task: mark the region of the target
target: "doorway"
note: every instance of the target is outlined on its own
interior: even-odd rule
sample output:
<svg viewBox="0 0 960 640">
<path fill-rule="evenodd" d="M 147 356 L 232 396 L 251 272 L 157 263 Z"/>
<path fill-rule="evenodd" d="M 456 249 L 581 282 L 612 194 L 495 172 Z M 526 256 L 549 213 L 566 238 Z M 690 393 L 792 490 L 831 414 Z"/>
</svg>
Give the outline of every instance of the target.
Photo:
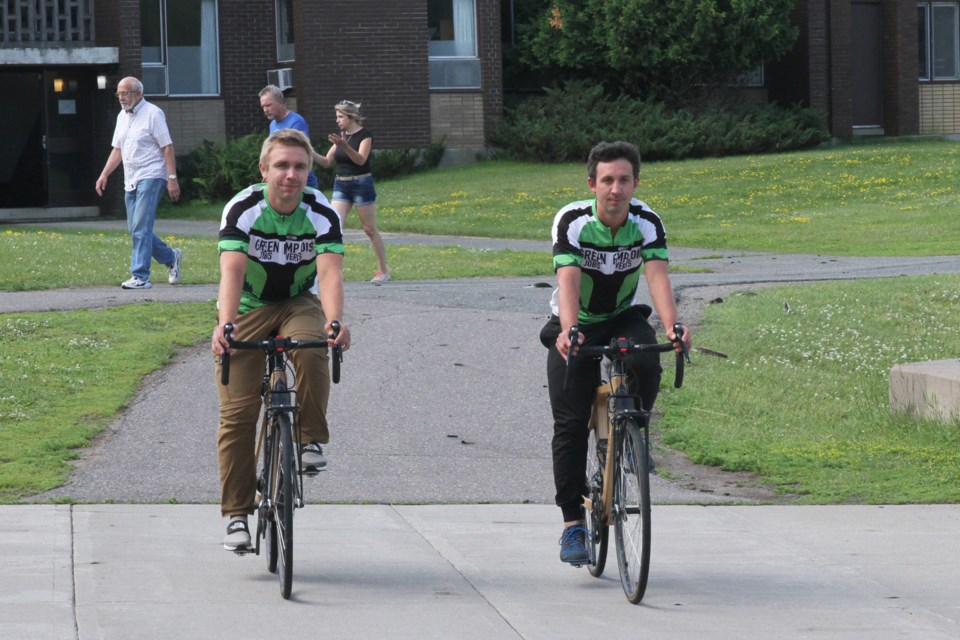
<svg viewBox="0 0 960 640">
<path fill-rule="evenodd" d="M 0 148 L 0 208 L 70 207 L 97 204 L 94 186 L 98 168 L 93 166 L 95 125 L 94 112 L 96 77 L 93 70 L 80 67 L 26 69 L 0 72 L 0 111 L 5 115 L 0 121 L 0 136 L 4 143 Z"/>
</svg>

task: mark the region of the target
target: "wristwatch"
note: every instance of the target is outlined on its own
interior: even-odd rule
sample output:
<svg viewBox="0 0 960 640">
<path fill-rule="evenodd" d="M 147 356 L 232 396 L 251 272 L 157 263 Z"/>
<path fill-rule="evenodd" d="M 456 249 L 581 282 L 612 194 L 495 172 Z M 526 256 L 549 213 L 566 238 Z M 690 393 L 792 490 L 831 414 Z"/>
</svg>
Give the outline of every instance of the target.
<svg viewBox="0 0 960 640">
<path fill-rule="evenodd" d="M 177 175 L 175 174 L 168 174 L 167 177 L 168 180 L 177 180 Z"/>
</svg>

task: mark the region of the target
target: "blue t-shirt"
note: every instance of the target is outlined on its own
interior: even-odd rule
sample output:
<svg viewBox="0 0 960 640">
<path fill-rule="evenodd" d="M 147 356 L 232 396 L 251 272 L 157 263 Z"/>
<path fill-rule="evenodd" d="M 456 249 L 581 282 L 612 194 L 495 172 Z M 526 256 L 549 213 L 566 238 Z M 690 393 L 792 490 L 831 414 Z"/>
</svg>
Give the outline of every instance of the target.
<svg viewBox="0 0 960 640">
<path fill-rule="evenodd" d="M 269 131 L 271 134 L 280 129 L 294 129 L 303 132 L 309 139 L 310 135 L 309 128 L 304 118 L 297 113 L 289 110 L 287 114 L 282 120 L 271 120 L 269 124 Z M 311 170 L 308 176 L 307 185 L 314 188 L 318 186 L 318 180 L 316 174 Z"/>
</svg>

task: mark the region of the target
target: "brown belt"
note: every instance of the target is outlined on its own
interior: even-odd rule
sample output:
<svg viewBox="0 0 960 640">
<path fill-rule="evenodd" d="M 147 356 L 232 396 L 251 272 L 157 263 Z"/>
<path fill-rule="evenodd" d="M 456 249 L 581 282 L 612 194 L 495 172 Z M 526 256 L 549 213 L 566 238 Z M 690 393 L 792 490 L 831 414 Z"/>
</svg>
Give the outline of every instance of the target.
<svg viewBox="0 0 960 640">
<path fill-rule="evenodd" d="M 344 181 L 352 181 L 371 176 L 371 173 L 367 173 L 358 175 L 350 176 L 343 176 L 337 175 L 335 180 Z"/>
</svg>

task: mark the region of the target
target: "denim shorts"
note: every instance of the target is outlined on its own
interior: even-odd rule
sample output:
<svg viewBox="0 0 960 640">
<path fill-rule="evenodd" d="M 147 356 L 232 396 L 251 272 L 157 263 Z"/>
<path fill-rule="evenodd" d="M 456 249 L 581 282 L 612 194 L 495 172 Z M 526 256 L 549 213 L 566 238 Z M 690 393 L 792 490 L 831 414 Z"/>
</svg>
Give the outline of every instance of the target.
<svg viewBox="0 0 960 640">
<path fill-rule="evenodd" d="M 376 200 L 376 193 L 372 175 L 349 181 L 335 180 L 333 188 L 332 200 L 347 202 L 357 206 L 362 206 L 374 204 Z"/>
</svg>

